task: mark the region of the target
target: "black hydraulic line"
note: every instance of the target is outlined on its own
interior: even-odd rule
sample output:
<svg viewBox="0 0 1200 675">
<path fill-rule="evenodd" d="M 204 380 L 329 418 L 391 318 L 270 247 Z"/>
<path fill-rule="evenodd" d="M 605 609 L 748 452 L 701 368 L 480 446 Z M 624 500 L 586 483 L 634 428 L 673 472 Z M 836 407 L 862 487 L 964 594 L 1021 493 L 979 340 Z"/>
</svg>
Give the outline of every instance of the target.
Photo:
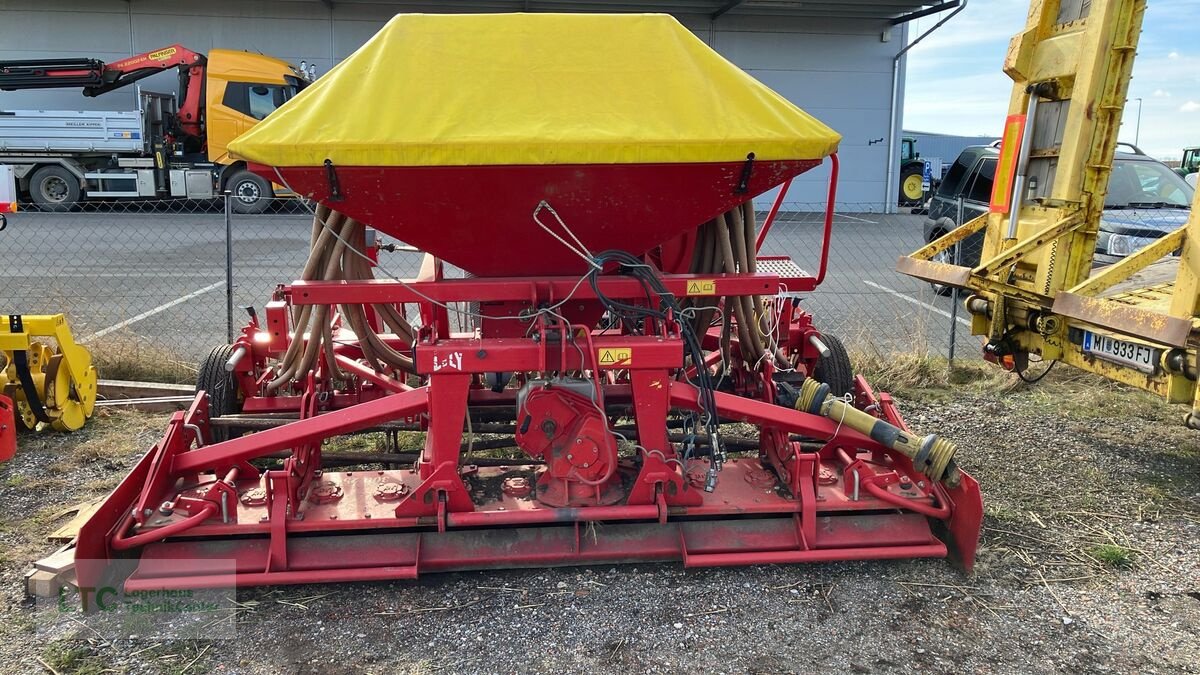
<svg viewBox="0 0 1200 675">
<path fill-rule="evenodd" d="M 45 409 L 32 377 L 29 367 L 27 350 L 13 350 L 13 363 L 28 405 L 36 418 L 39 422 L 50 423 L 51 421 Z M 10 314 L 8 317 L 10 334 L 24 333 L 22 314 Z"/>
<path fill-rule="evenodd" d="M 1015 371 L 1019 378 L 1023 381 L 1029 384 L 1034 384 L 1046 377 L 1058 362 L 1058 360 L 1054 360 L 1039 375 L 1032 377 L 1028 377 L 1021 371 Z"/>
<path fill-rule="evenodd" d="M 50 419 L 46 412 L 33 380 L 28 364 L 27 352 L 23 350 L 13 350 L 13 361 L 27 404 L 37 420 L 44 423 L 51 423 Z"/>
</svg>

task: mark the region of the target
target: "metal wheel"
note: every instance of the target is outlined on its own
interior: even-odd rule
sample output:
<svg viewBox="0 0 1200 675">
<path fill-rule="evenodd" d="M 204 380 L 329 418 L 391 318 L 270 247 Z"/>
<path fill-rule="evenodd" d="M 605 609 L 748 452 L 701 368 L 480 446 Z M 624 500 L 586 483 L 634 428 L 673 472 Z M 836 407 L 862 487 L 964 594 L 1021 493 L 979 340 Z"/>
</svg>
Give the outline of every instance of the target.
<svg viewBox="0 0 1200 675">
<path fill-rule="evenodd" d="M 80 188 L 77 178 L 64 168 L 59 166 L 47 166 L 36 171 L 30 179 L 30 191 L 33 201 L 45 210 L 59 212 L 69 210 L 80 198 Z"/>
<path fill-rule="evenodd" d="M 17 385 L 10 384 L 2 393 L 11 400 L 13 401 L 14 413 L 14 419 L 17 430 L 23 432 L 27 432 L 36 429 L 37 424 L 37 420 L 32 410 L 26 402 L 17 398 L 20 390 Z"/>
<path fill-rule="evenodd" d="M 903 173 L 901 177 L 900 190 L 901 194 L 900 197 L 903 205 L 914 205 L 919 204 L 924 196 L 923 188 L 923 178 L 921 170 L 916 168 L 910 168 Z"/>
<path fill-rule="evenodd" d="M 64 356 L 59 353 L 50 358 L 46 370 L 46 385 L 44 405 L 47 409 L 56 413 L 50 426 L 58 431 L 73 431 L 82 428 L 94 409 L 97 391 L 97 370 L 89 364 L 85 372 L 74 381 L 68 368 L 63 367 Z"/>
<path fill-rule="evenodd" d="M 238 169 L 226 183 L 227 189 L 231 192 L 233 201 L 232 206 L 235 212 L 245 214 L 256 214 L 264 212 L 267 208 L 273 195 L 271 184 L 265 179 L 245 169 Z"/>
</svg>

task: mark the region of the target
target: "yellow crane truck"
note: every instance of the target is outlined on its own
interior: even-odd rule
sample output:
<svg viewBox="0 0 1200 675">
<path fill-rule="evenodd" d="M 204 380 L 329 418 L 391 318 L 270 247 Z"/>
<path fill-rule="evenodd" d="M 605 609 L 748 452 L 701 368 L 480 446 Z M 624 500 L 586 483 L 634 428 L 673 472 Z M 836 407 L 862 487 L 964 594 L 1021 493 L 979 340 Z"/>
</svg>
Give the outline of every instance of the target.
<svg viewBox="0 0 1200 675">
<path fill-rule="evenodd" d="M 0 61 L 0 90 L 80 88 L 85 96 L 97 96 L 171 68 L 180 71 L 177 96 L 139 90 L 137 111 L 78 111 L 0 110 L 0 163 L 13 166 L 18 189 L 45 210 L 66 210 L 79 200 L 213 198 L 225 190 L 232 191 L 234 209 L 247 214 L 264 211 L 274 190 L 270 182 L 244 169 L 244 164 L 230 159 L 227 144 L 293 96 L 310 81 L 316 68 L 295 67 L 283 60 L 241 51 L 214 49 L 206 56 L 177 44 L 111 63 L 85 58 Z"/>
</svg>

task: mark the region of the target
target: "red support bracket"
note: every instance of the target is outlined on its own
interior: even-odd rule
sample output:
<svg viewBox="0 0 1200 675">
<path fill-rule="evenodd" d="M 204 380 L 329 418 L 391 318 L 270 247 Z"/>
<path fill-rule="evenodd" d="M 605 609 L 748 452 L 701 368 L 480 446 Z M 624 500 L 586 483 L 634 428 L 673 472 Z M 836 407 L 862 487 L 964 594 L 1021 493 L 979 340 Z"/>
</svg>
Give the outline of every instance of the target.
<svg viewBox="0 0 1200 675">
<path fill-rule="evenodd" d="M 457 465 L 446 463 L 440 465 L 397 505 L 395 512 L 396 518 L 428 516 L 437 516 L 439 523 L 439 530 L 444 531 L 447 510 L 454 513 L 475 511 L 474 504 L 459 474 Z"/>
<path fill-rule="evenodd" d="M 817 539 L 817 517 L 816 494 L 817 469 L 820 457 L 815 453 L 801 453 L 797 442 L 794 446 L 796 461 L 795 481 L 793 494 L 799 497 L 800 503 L 800 542 L 806 547 L 815 546 Z"/>
<path fill-rule="evenodd" d="M 174 460 L 180 455 L 187 452 L 193 442 L 202 442 L 203 431 L 208 429 L 208 398 L 204 392 L 199 392 L 187 410 L 174 413 L 168 423 L 167 430 L 162 439 L 152 450 L 154 456 L 148 477 L 135 504 L 133 515 L 135 522 L 143 526 L 147 520 L 160 507 L 159 499 L 178 478 L 181 472 L 173 471 Z"/>
</svg>

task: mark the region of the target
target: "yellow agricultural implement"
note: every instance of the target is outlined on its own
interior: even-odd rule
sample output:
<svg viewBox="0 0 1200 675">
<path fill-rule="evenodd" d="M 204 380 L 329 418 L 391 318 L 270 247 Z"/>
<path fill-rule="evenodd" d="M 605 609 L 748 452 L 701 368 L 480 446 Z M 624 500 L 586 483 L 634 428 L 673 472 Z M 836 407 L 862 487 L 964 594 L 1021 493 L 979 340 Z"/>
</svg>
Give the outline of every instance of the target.
<svg viewBox="0 0 1200 675">
<path fill-rule="evenodd" d="M 1200 195 L 1196 196 L 1188 224 L 1103 269 L 1094 269 L 1094 253 L 1145 3 L 1141 0 L 1035 1 L 1026 29 L 1012 40 L 1004 67 L 1014 84 L 989 212 L 898 261 L 898 270 L 927 281 L 965 290 L 974 335 L 986 336 L 985 357 L 1021 372 L 1034 360 L 1057 361 L 1158 394 L 1169 402 L 1190 405 L 1185 421 L 1189 427 L 1200 429 L 1200 388 L 1196 369 L 1200 352 Z M 978 231 L 984 234 L 983 258 L 975 268 L 938 263 L 938 256 Z"/>
<path fill-rule="evenodd" d="M 93 412 L 97 393 L 97 373 L 88 350 L 75 341 L 63 314 L 43 315 L 28 315 L 12 314 L 0 323 L 0 393 L 13 401 L 16 427 L 25 431 L 47 426 L 59 431 L 73 431 L 81 428 Z M 51 338 L 54 344 L 36 338 Z"/>
</svg>

